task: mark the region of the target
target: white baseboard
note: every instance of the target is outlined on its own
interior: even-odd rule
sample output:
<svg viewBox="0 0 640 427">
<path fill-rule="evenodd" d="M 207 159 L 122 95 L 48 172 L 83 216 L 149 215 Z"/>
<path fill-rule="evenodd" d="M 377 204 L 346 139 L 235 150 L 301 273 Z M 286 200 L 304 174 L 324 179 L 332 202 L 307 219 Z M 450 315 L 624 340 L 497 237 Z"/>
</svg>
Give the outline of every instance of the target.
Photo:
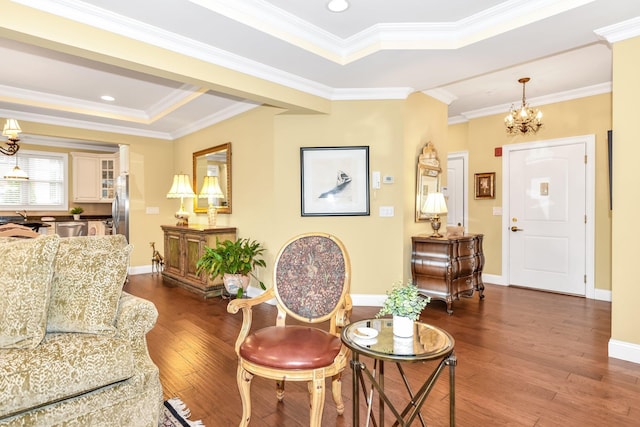
<svg viewBox="0 0 640 427">
<path fill-rule="evenodd" d="M 638 344 L 630 343 L 612 339 L 610 339 L 608 346 L 608 353 L 609 357 L 623 360 L 635 363 L 640 365 L 640 345 Z"/>
<path fill-rule="evenodd" d="M 129 267 L 129 275 L 136 275 L 141 274 L 152 273 L 152 266 L 150 265 L 143 265 L 145 266 L 141 266 Z"/>
<path fill-rule="evenodd" d="M 386 293 L 381 295 L 375 294 L 351 294 L 352 300 L 354 306 L 365 306 L 382 307 L 383 304 L 387 297 Z"/>
<path fill-rule="evenodd" d="M 352 298 L 354 306 L 377 306 L 381 307 L 387 295 L 365 294 L 352 294 Z M 483 282 L 497 285 L 508 286 L 504 282 L 502 276 L 489 274 L 483 274 Z M 129 267 L 129 275 L 145 274 L 152 273 L 152 265 Z M 596 287 L 594 299 L 611 302 L 611 291 L 598 289 Z M 260 289 L 249 287 L 248 294 L 251 298 L 261 294 Z"/>
<path fill-rule="evenodd" d="M 612 302 L 612 295 L 610 290 L 604 290 L 596 288 L 595 291 L 594 299 L 597 300 Z"/>
<path fill-rule="evenodd" d="M 506 286 L 508 285 L 504 280 L 502 276 L 483 273 L 482 275 L 482 279 L 484 283 L 488 283 L 498 285 Z"/>
</svg>

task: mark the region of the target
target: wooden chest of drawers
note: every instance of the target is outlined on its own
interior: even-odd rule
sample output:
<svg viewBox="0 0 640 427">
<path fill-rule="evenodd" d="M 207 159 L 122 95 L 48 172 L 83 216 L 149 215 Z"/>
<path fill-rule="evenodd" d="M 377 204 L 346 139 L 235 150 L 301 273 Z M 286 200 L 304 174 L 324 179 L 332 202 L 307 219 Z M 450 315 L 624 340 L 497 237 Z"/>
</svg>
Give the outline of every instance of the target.
<svg viewBox="0 0 640 427">
<path fill-rule="evenodd" d="M 482 249 L 483 234 L 468 234 L 460 237 L 444 238 L 435 238 L 427 236 L 412 236 L 412 248 L 411 267 L 413 283 L 417 285 L 421 293 L 434 299 L 445 301 L 447 305 L 447 313 L 452 314 L 452 304 L 454 299 L 459 299 L 460 295 L 472 297 L 474 290 L 478 291 L 480 300 L 484 297 L 483 293 L 484 287 L 482 280 L 482 269 L 484 265 L 484 255 Z"/>
</svg>

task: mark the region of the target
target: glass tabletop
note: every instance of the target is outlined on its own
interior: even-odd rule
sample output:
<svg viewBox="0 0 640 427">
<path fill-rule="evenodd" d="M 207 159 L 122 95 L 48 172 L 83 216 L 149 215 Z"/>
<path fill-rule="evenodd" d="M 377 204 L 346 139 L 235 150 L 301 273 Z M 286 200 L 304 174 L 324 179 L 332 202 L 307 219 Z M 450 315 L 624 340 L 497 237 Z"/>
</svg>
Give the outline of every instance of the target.
<svg viewBox="0 0 640 427">
<path fill-rule="evenodd" d="M 389 318 L 365 319 L 350 324 L 343 329 L 342 340 L 346 346 L 355 352 L 379 359 L 398 361 L 410 361 L 429 360 L 439 358 L 448 354 L 454 349 L 455 341 L 449 333 L 435 326 L 420 322 L 414 322 L 414 333 L 412 337 L 402 338 L 393 335 L 393 320 Z"/>
</svg>

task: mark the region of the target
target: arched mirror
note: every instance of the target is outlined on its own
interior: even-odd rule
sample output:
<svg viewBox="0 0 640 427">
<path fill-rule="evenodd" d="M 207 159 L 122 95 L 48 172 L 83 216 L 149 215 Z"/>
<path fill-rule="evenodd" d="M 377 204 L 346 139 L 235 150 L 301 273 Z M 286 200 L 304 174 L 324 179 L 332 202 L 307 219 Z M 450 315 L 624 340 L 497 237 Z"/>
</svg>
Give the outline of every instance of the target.
<svg viewBox="0 0 640 427">
<path fill-rule="evenodd" d="M 193 153 L 193 188 L 196 195 L 194 199 L 194 212 L 199 213 L 206 213 L 210 202 L 216 207 L 217 213 L 231 213 L 232 201 L 231 160 L 231 143 L 227 143 Z M 210 197 L 199 197 L 206 176 L 217 177 L 217 181 L 222 194 Z"/>
<path fill-rule="evenodd" d="M 416 222 L 430 221 L 430 216 L 422 212 L 422 208 L 426 202 L 428 194 L 440 191 L 440 178 L 441 170 L 437 152 L 433 144 L 429 141 L 423 149 L 418 159 L 417 165 L 416 202 Z"/>
</svg>

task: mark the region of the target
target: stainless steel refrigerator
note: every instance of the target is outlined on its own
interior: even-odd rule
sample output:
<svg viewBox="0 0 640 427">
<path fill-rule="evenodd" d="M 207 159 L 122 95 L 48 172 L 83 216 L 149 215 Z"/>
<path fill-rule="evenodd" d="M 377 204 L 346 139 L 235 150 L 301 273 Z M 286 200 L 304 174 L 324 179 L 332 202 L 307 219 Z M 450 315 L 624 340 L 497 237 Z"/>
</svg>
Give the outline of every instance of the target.
<svg viewBox="0 0 640 427">
<path fill-rule="evenodd" d="M 112 234 L 121 234 L 125 236 L 128 242 L 129 240 L 129 176 L 126 174 L 120 174 L 116 180 L 116 188 L 114 201 L 112 203 L 112 218 L 113 222 L 112 229 Z"/>
</svg>

